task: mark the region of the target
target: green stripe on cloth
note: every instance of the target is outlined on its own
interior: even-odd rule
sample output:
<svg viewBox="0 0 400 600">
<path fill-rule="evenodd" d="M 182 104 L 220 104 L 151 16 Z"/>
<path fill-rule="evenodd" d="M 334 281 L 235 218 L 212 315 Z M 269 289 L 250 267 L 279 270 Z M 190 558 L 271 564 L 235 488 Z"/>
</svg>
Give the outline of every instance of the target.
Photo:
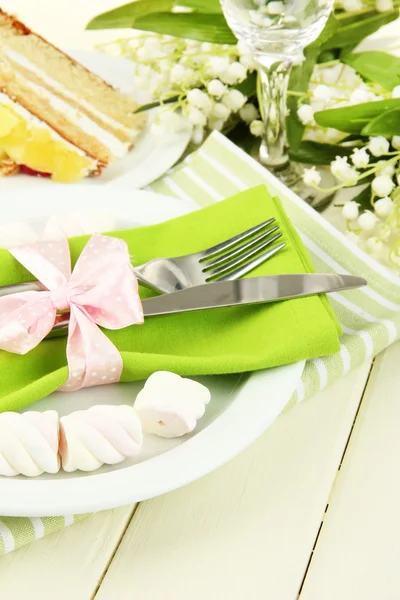
<svg viewBox="0 0 400 600">
<path fill-rule="evenodd" d="M 315 268 L 321 272 L 351 272 L 365 277 L 371 285 L 361 290 L 332 295 L 331 302 L 345 332 L 341 337 L 341 349 L 337 354 L 308 361 L 298 386 L 286 407 L 285 411 L 314 394 L 372 357 L 398 339 L 400 330 L 400 280 L 353 245 L 321 216 L 303 202 L 255 161 L 219 133 L 213 133 L 198 151 L 188 157 L 163 177 L 146 188 L 155 192 L 179 198 L 184 202 L 188 201 L 202 207 L 232 195 L 241 190 L 264 183 L 272 194 L 280 197 L 288 215 L 296 226 L 308 250 Z M 83 519 L 88 515 L 78 515 L 73 517 L 61 517 L 36 519 L 0 517 L 0 555 L 6 553 L 43 536 Z"/>
</svg>

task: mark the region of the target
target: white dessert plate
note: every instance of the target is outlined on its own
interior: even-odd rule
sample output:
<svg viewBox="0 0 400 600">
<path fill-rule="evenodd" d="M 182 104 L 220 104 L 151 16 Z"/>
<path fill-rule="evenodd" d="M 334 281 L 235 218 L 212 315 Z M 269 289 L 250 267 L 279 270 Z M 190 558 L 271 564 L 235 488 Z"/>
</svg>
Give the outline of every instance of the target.
<svg viewBox="0 0 400 600">
<path fill-rule="evenodd" d="M 134 147 L 127 156 L 114 162 L 105 169 L 100 177 L 86 178 L 81 182 L 75 183 L 73 187 L 84 185 L 85 187 L 90 185 L 98 187 L 117 182 L 122 183 L 132 189 L 140 189 L 148 185 L 160 177 L 177 162 L 184 152 L 191 138 L 192 127 L 188 121 L 182 117 L 182 127 L 179 131 L 155 136 L 151 131 L 151 126 L 156 117 L 157 109 L 153 109 L 147 113 L 146 124 Z M 124 58 L 110 56 L 97 52 L 83 51 L 70 51 L 69 54 L 117 88 L 124 92 L 132 95 L 138 103 L 143 104 L 149 101 L 149 97 L 143 92 L 133 89 L 134 63 Z M 17 189 L 21 186 L 27 187 L 48 185 L 53 189 L 66 184 L 58 184 L 43 178 L 30 177 L 23 174 L 1 179 L 1 189 L 12 190 Z"/>
<path fill-rule="evenodd" d="M 34 479 L 22 477 L 8 478 L 0 477 L 0 514 L 11 516 L 51 516 L 96 511 L 120 506 L 150 498 L 180 487 L 210 472 L 236 455 L 251 443 L 271 425 L 287 404 L 300 379 L 304 366 L 304 361 L 291 365 L 250 374 L 205 377 L 197 378 L 211 389 L 212 398 L 204 416 L 193 433 L 177 439 L 165 439 L 152 435 L 145 435 L 143 451 L 139 457 L 112 467 L 106 466 L 92 473 L 60 473 L 56 475 L 43 475 Z M 123 190 L 118 186 L 113 188 L 75 187 L 61 186 L 57 191 L 57 206 L 65 208 L 55 208 L 54 189 L 49 185 L 31 188 L 30 193 L 16 192 L 3 203 L 0 226 L 22 219 L 40 229 L 46 219 L 55 214 L 76 213 L 82 210 L 109 213 L 117 228 L 160 222 L 192 211 L 195 207 L 180 200 L 148 192 Z M 133 404 L 138 392 L 145 382 L 102 386 L 71 393 L 56 392 L 24 410 L 56 409 L 61 415 L 97 404 Z"/>
</svg>

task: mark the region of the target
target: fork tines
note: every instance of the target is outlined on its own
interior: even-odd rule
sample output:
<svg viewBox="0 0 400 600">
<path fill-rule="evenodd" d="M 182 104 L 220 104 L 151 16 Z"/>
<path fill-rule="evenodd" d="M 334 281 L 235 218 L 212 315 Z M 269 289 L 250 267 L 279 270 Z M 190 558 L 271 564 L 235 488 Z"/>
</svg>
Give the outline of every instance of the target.
<svg viewBox="0 0 400 600">
<path fill-rule="evenodd" d="M 276 219 L 272 218 L 246 231 L 210 248 L 204 252 L 201 260 L 201 264 L 208 281 L 215 280 L 233 280 L 244 275 L 273 256 L 283 248 L 286 244 L 283 242 L 275 246 L 271 247 L 283 234 L 279 231 L 279 225 L 273 225 Z"/>
</svg>

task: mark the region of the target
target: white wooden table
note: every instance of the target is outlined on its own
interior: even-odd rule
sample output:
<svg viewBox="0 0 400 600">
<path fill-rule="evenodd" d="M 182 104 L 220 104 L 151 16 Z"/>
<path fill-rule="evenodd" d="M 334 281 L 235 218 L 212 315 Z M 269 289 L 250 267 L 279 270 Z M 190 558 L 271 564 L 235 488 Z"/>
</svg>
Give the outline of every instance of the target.
<svg viewBox="0 0 400 600">
<path fill-rule="evenodd" d="M 400 401 L 399 384 L 400 344 L 396 344 L 376 359 L 372 367 L 368 364 L 280 418 L 251 448 L 222 468 L 187 487 L 147 502 L 93 515 L 84 521 L 0 559 L 0 598 L 6 600 L 132 600 L 268 600 L 400 600 L 400 475 Z M 90 48 L 99 40 L 112 38 L 115 34 L 83 33 L 83 26 L 92 15 L 123 3 L 115 0 L 66 1 L 60 15 L 61 0 L 2 0 L 2 8 L 19 12 L 20 16 L 52 41 L 69 48 Z"/>
</svg>

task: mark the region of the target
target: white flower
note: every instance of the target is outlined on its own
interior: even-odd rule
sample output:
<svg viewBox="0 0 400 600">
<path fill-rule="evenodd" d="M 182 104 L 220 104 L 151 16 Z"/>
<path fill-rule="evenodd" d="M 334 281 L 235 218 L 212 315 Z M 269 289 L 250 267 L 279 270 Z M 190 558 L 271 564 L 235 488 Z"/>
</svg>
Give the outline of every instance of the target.
<svg viewBox="0 0 400 600">
<path fill-rule="evenodd" d="M 323 82 L 331 85 L 337 83 L 338 80 L 340 76 L 343 66 L 342 64 L 338 64 L 334 66 L 327 68 L 323 68 L 321 72 Z"/>
<path fill-rule="evenodd" d="M 223 128 L 225 124 L 225 121 L 221 119 L 218 119 L 214 117 L 210 117 L 209 121 L 208 122 L 208 127 L 212 130 L 221 131 Z"/>
<path fill-rule="evenodd" d="M 395 150 L 400 150 L 400 136 L 393 136 L 391 141 L 393 148 L 397 149 Z"/>
<path fill-rule="evenodd" d="M 201 51 L 205 53 L 207 53 L 211 51 L 212 49 L 212 44 L 209 42 L 203 42 L 201 45 Z"/>
<path fill-rule="evenodd" d="M 109 43 L 111 44 L 107 44 L 105 48 L 107 53 L 113 56 L 119 56 L 121 53 L 121 46 L 117 43 Z"/>
<path fill-rule="evenodd" d="M 376 8 L 378 12 L 383 12 L 390 11 L 394 10 L 394 7 L 393 0 L 376 0 Z"/>
<path fill-rule="evenodd" d="M 154 135 L 161 136 L 171 132 L 175 132 L 181 130 L 185 125 L 185 120 L 173 110 L 166 110 L 161 113 L 155 123 L 151 126 L 151 130 Z"/>
<path fill-rule="evenodd" d="M 369 162 L 370 157 L 369 156 L 366 150 L 366 148 L 360 148 L 362 149 L 355 148 L 351 156 L 351 160 L 355 166 L 355 167 L 360 168 L 366 168 Z"/>
<path fill-rule="evenodd" d="M 357 219 L 359 215 L 359 204 L 354 201 L 350 201 L 345 204 L 342 209 L 342 216 L 347 220 L 353 221 Z"/>
<path fill-rule="evenodd" d="M 368 148 L 373 156 L 378 157 L 388 153 L 390 144 L 388 140 L 382 136 L 376 137 L 371 137 L 368 145 Z"/>
<path fill-rule="evenodd" d="M 195 126 L 197 127 L 194 127 L 192 133 L 191 140 L 194 144 L 199 145 L 203 142 L 204 136 L 204 127 L 199 126 Z"/>
<path fill-rule="evenodd" d="M 310 167 L 312 168 L 305 168 L 303 172 L 303 177 L 302 175 L 303 180 L 306 185 L 314 186 L 318 186 L 321 182 L 321 176 L 319 172 L 317 171 L 315 166 Z"/>
<path fill-rule="evenodd" d="M 253 71 L 257 69 L 257 63 L 255 59 L 254 59 L 252 55 L 242 55 L 239 60 L 240 64 L 244 67 L 249 71 Z"/>
<path fill-rule="evenodd" d="M 188 114 L 188 118 L 191 123 L 196 126 L 205 126 L 207 122 L 206 116 L 198 108 L 192 107 L 191 109 L 190 107 Z"/>
<path fill-rule="evenodd" d="M 230 115 L 230 111 L 229 108 L 222 103 L 214 103 L 214 105 L 212 109 L 211 114 L 218 119 L 222 119 L 222 120 L 226 121 Z"/>
<path fill-rule="evenodd" d="M 194 106 L 196 108 L 202 109 L 206 109 L 210 104 L 210 99 L 206 93 L 197 88 L 194 88 L 189 91 L 187 95 L 187 99 L 190 105 Z"/>
<path fill-rule="evenodd" d="M 400 85 L 398 85 L 394 87 L 392 91 L 392 98 L 400 98 Z"/>
<path fill-rule="evenodd" d="M 270 15 L 279 15 L 285 12 L 285 7 L 283 2 L 276 0 L 274 0 L 269 2 L 267 6 L 267 10 Z"/>
<path fill-rule="evenodd" d="M 364 6 L 361 0 L 343 0 L 342 4 L 344 9 L 345 10 L 351 12 L 356 12 L 361 10 L 365 7 Z"/>
<path fill-rule="evenodd" d="M 139 60 L 144 61 L 148 59 L 152 58 L 152 54 L 150 50 L 146 47 L 144 45 L 138 49 L 136 55 Z"/>
<path fill-rule="evenodd" d="M 231 81 L 226 83 L 236 84 L 241 82 L 245 79 L 247 75 L 247 71 L 245 67 L 239 62 L 234 62 L 229 66 L 228 71 L 228 73 L 231 79 Z"/>
<path fill-rule="evenodd" d="M 235 112 L 241 109 L 245 103 L 247 98 L 238 90 L 234 89 L 227 92 L 223 97 L 222 102 L 230 109 Z"/>
<path fill-rule="evenodd" d="M 239 40 L 237 44 L 237 48 L 240 55 L 251 55 L 251 51 L 243 40 Z"/>
<path fill-rule="evenodd" d="M 392 192 L 394 187 L 394 183 L 391 178 L 387 175 L 379 175 L 373 179 L 372 184 L 372 190 L 377 196 L 382 197 L 388 196 Z"/>
<path fill-rule="evenodd" d="M 223 96 L 226 91 L 226 86 L 218 79 L 213 79 L 208 83 L 207 88 L 209 94 L 215 97 L 219 98 Z"/>
<path fill-rule="evenodd" d="M 347 66 L 342 72 L 340 84 L 353 88 L 359 87 L 363 85 L 361 78 L 357 75 L 356 71 L 351 67 Z"/>
<path fill-rule="evenodd" d="M 382 241 L 375 236 L 370 236 L 366 241 L 366 245 L 368 249 L 371 253 L 375 255 L 379 255 L 383 249 L 384 245 Z"/>
<path fill-rule="evenodd" d="M 396 176 L 397 183 L 400 187 L 400 174 L 399 172 Z"/>
<path fill-rule="evenodd" d="M 336 143 L 342 139 L 343 135 L 342 133 L 337 130 L 333 128 L 328 128 L 325 133 L 322 133 L 322 141 L 325 142 L 327 141 L 331 143 Z"/>
<path fill-rule="evenodd" d="M 330 168 L 333 175 L 336 177 L 346 185 L 348 186 L 353 185 L 357 182 L 359 174 L 354 168 L 349 165 L 347 161 L 347 157 L 343 157 L 337 156 L 335 160 L 331 164 Z"/>
<path fill-rule="evenodd" d="M 317 100 L 327 101 L 331 99 L 332 95 L 332 93 L 331 89 L 327 86 L 323 84 L 318 84 L 313 91 L 313 97 Z"/>
<path fill-rule="evenodd" d="M 212 56 L 208 62 L 208 70 L 211 75 L 216 77 L 220 76 L 225 73 L 228 69 L 230 65 L 229 59 L 225 58 L 216 56 Z"/>
<path fill-rule="evenodd" d="M 249 124 L 254 120 L 255 120 L 259 117 L 259 113 L 257 109 L 253 104 L 249 103 L 247 103 L 240 109 L 239 113 L 240 117 L 245 123 Z"/>
<path fill-rule="evenodd" d="M 364 231 L 370 231 L 375 227 L 377 220 L 377 218 L 371 211 L 367 210 L 358 218 L 358 224 L 360 228 Z"/>
<path fill-rule="evenodd" d="M 363 103 L 368 102 L 371 100 L 371 95 L 368 91 L 361 88 L 358 88 L 352 92 L 349 100 L 350 104 L 359 104 Z"/>
<path fill-rule="evenodd" d="M 175 83 L 179 84 L 183 82 L 186 76 L 186 70 L 182 65 L 178 64 L 172 67 L 170 73 L 170 79 L 172 83 Z"/>
<path fill-rule="evenodd" d="M 375 202 L 374 207 L 375 213 L 380 217 L 385 217 L 389 215 L 394 209 L 394 203 L 390 197 L 386 196 L 382 198 L 381 198 Z"/>
<path fill-rule="evenodd" d="M 297 109 L 297 114 L 301 122 L 305 125 L 313 124 L 315 122 L 314 119 L 314 112 L 312 108 L 309 104 L 303 104 Z"/>
<path fill-rule="evenodd" d="M 148 49 L 156 52 L 159 53 L 162 51 L 160 39 L 156 36 L 150 36 L 150 35 L 145 38 L 143 46 Z"/>
<path fill-rule="evenodd" d="M 171 63 L 169 59 L 163 58 L 158 64 L 159 69 L 161 73 L 169 73 L 171 68 Z"/>
<path fill-rule="evenodd" d="M 376 164 L 380 166 L 379 170 L 379 174 L 387 175 L 391 177 L 395 174 L 395 167 L 393 164 L 383 160 L 384 161 L 380 161 Z"/>
<path fill-rule="evenodd" d="M 251 134 L 257 137 L 262 137 L 265 131 L 265 127 L 263 122 L 260 120 L 255 120 L 251 122 L 250 126 L 250 130 Z"/>
</svg>

